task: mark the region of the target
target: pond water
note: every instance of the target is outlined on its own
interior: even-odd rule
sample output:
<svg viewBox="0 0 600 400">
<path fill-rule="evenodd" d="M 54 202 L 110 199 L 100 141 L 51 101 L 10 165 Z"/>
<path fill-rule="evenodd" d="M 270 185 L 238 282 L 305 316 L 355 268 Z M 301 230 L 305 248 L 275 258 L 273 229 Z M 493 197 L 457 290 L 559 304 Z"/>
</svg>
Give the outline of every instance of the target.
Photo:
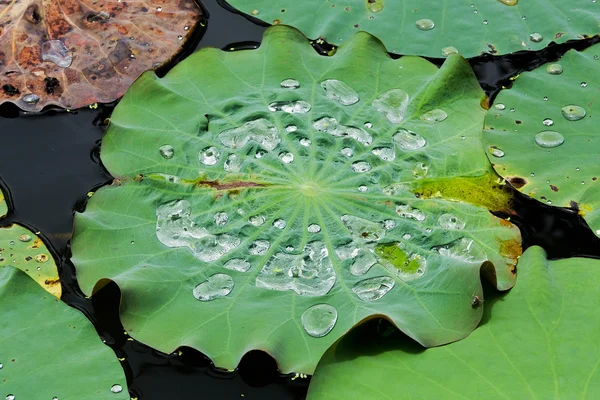
<svg viewBox="0 0 600 400">
<path fill-rule="evenodd" d="M 111 177 L 99 162 L 99 148 L 104 128 L 103 122 L 115 105 L 102 105 L 97 109 L 85 109 L 70 113 L 50 109 L 41 115 L 25 115 L 9 104 L 0 108 L 0 127 L 4 148 L 0 163 L 0 184 L 7 195 L 13 211 L 1 222 L 4 226 L 17 222 L 41 233 L 60 263 L 60 271 L 65 293 L 63 299 L 70 305 L 83 311 L 94 324 L 104 341 L 123 359 L 131 395 L 141 400 L 167 399 L 304 399 L 310 379 L 278 374 L 275 360 L 265 353 L 254 351 L 245 356 L 236 372 L 225 372 L 213 368 L 209 359 L 196 350 L 185 348 L 175 354 L 167 355 L 154 350 L 125 335 L 118 318 L 120 292 L 116 284 L 109 284 L 90 300 L 85 299 L 77 286 L 72 265 L 69 260 L 70 253 L 69 242 L 71 236 L 74 210 L 84 210 L 88 193 L 111 181 Z M 510 218 L 521 227 L 525 246 L 542 245 L 552 259 L 580 255 L 600 258 L 600 241 L 574 211 L 549 207 L 516 193 L 515 215 Z M 254 48 L 259 45 L 265 27 L 231 11 L 214 0 L 205 0 L 203 6 L 209 13 L 207 32 L 197 32 L 186 54 L 197 48 L 211 46 L 228 50 Z M 539 52 L 523 52 L 501 57 L 481 56 L 470 60 L 483 88 L 492 99 L 502 86 L 511 86 L 510 77 L 555 59 L 570 48 L 582 49 L 600 40 L 596 38 L 562 45 L 552 45 Z M 326 53 L 329 48 L 326 44 L 314 45 L 319 52 Z M 435 65 L 441 65 L 443 59 L 433 59 Z M 159 73 L 166 73 L 167 67 Z"/>
</svg>

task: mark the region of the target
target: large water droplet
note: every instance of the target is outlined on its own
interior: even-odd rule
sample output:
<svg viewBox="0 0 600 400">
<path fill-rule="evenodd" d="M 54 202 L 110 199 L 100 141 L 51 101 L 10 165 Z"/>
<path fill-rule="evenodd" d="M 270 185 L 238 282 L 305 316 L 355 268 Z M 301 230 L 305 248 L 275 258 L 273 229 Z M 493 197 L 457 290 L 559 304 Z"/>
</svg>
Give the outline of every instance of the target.
<svg viewBox="0 0 600 400">
<path fill-rule="evenodd" d="M 372 153 L 377 156 L 381 159 L 385 161 L 393 161 L 396 157 L 395 150 L 391 148 L 385 147 L 383 147 L 373 148 Z"/>
<path fill-rule="evenodd" d="M 352 170 L 356 172 L 361 173 L 367 172 L 371 170 L 371 164 L 365 161 L 356 161 L 351 164 L 351 166 Z"/>
<path fill-rule="evenodd" d="M 219 135 L 220 140 L 223 145 L 230 148 L 242 148 L 251 140 L 255 141 L 268 151 L 274 150 L 281 141 L 277 127 L 273 123 L 263 118 L 255 120 L 251 121 L 245 123 L 239 127 L 223 131 Z"/>
<path fill-rule="evenodd" d="M 296 125 L 291 124 L 291 125 L 286 126 L 285 130 L 287 131 L 285 132 L 291 133 L 295 132 L 298 129 Z"/>
<path fill-rule="evenodd" d="M 301 323 L 307 334 L 313 337 L 318 338 L 326 336 L 335 326 L 337 319 L 337 311 L 333 306 L 326 304 L 318 304 L 310 307 L 301 315 Z"/>
<path fill-rule="evenodd" d="M 15 396 L 13 394 L 9 394 L 6 396 L 6 400 L 15 400 Z"/>
<path fill-rule="evenodd" d="M 292 153 L 288 152 L 282 152 L 278 154 L 279 158 L 283 163 L 288 164 L 292 163 L 294 160 L 294 156 Z"/>
<path fill-rule="evenodd" d="M 211 146 L 203 149 L 199 152 L 199 160 L 202 164 L 210 166 L 217 164 L 220 158 L 220 153 L 216 147 Z"/>
<path fill-rule="evenodd" d="M 414 280 L 423 276 L 427 267 L 426 259 L 415 253 L 408 255 L 404 252 L 405 245 L 399 241 L 392 243 L 388 243 L 378 244 L 375 248 L 375 253 L 378 257 L 378 261 L 390 272 L 404 281 Z M 409 233 L 409 239 L 411 237 Z"/>
<path fill-rule="evenodd" d="M 404 119 L 409 102 L 409 97 L 407 93 L 400 89 L 392 89 L 386 92 L 385 92 L 375 99 L 372 104 L 375 109 L 386 116 L 389 121 L 395 124 L 400 124 Z"/>
<path fill-rule="evenodd" d="M 466 225 L 466 223 L 457 217 L 450 213 L 446 213 L 439 216 L 438 223 L 443 229 L 462 230 Z"/>
<path fill-rule="evenodd" d="M 380 240 L 385 234 L 385 230 L 381 224 L 381 223 L 350 215 L 342 215 L 340 218 L 344 225 L 355 239 L 363 240 L 368 242 Z"/>
<path fill-rule="evenodd" d="M 505 110 L 506 106 L 504 104 L 500 103 L 496 104 L 493 106 L 498 110 Z"/>
<path fill-rule="evenodd" d="M 356 247 L 353 241 L 336 249 L 336 254 L 341 261 L 349 259 L 353 259 L 350 269 L 351 274 L 355 276 L 361 276 L 367 273 L 370 269 L 377 261 L 377 259 L 373 253 L 367 250 Z"/>
<path fill-rule="evenodd" d="M 173 146 L 167 144 L 165 145 L 160 146 L 159 150 L 159 154 L 164 158 L 167 159 L 169 159 L 173 158 L 174 154 L 174 150 Z"/>
<path fill-rule="evenodd" d="M 346 157 L 352 157 L 354 154 L 354 152 L 352 148 L 348 148 L 346 147 L 341 149 L 341 154 L 345 156 Z"/>
<path fill-rule="evenodd" d="M 454 47 L 452 46 L 447 46 L 449 47 L 444 47 L 441 52 L 444 57 L 446 57 L 452 54 L 458 54 L 458 50 Z"/>
<path fill-rule="evenodd" d="M 264 266 L 256 279 L 256 287 L 280 291 L 291 290 L 302 296 L 322 296 L 327 294 L 335 284 L 336 276 L 325 244 L 319 241 L 307 243 L 301 255 L 278 253 L 274 254 Z"/>
<path fill-rule="evenodd" d="M 515 6 L 518 2 L 518 0 L 497 0 L 500 2 L 508 6 Z"/>
<path fill-rule="evenodd" d="M 113 385 L 110 389 L 112 393 L 121 393 L 123 389 L 121 385 L 117 384 Z"/>
<path fill-rule="evenodd" d="M 501 158 L 505 156 L 505 154 L 503 150 L 495 146 L 489 146 L 488 151 L 491 152 L 489 153 L 495 157 L 500 158 Z"/>
<path fill-rule="evenodd" d="M 537 33 L 533 33 L 529 35 L 529 39 L 531 42 L 538 43 L 542 41 L 543 40 L 543 36 L 541 34 Z"/>
<path fill-rule="evenodd" d="M 422 114 L 420 117 L 421 120 L 432 124 L 437 123 L 443 121 L 448 117 L 447 113 L 443 110 L 439 109 L 435 109 Z"/>
<path fill-rule="evenodd" d="M 227 158 L 224 163 L 224 170 L 227 172 L 239 172 L 241 168 L 243 161 L 241 157 L 235 154 L 230 154 Z"/>
<path fill-rule="evenodd" d="M 426 139 L 417 133 L 414 132 L 407 129 L 401 128 L 393 135 L 393 139 L 395 143 L 403 149 L 411 151 L 416 150 L 423 148 L 427 144 Z"/>
<path fill-rule="evenodd" d="M 287 226 L 287 222 L 283 219 L 279 218 L 280 219 L 276 219 L 273 223 L 273 226 L 278 229 L 282 230 Z"/>
<path fill-rule="evenodd" d="M 557 147 L 563 144 L 565 140 L 563 136 L 559 133 L 555 131 L 547 130 L 548 131 L 543 131 L 536 134 L 535 139 L 536 144 L 544 148 L 552 148 Z"/>
<path fill-rule="evenodd" d="M 325 91 L 328 98 L 336 101 L 345 106 L 353 105 L 359 101 L 359 97 L 355 90 L 345 83 L 341 81 L 334 79 L 329 79 L 321 82 L 321 86 Z"/>
<path fill-rule="evenodd" d="M 438 252 L 443 256 L 468 262 L 475 263 L 481 263 L 487 260 L 487 256 L 475 243 L 472 239 L 462 238 L 454 241 L 448 244 L 434 247 L 431 249 Z"/>
<path fill-rule="evenodd" d="M 553 75 L 557 75 L 562 74 L 563 70 L 563 68 L 560 64 L 556 63 L 551 63 L 553 64 L 549 64 L 546 68 L 547 73 Z"/>
<path fill-rule="evenodd" d="M 321 229 L 320 225 L 316 224 L 310 224 L 307 228 L 308 232 L 313 233 L 318 233 L 322 230 Z"/>
<path fill-rule="evenodd" d="M 243 259 L 235 258 L 231 259 L 225 263 L 224 263 L 223 267 L 227 269 L 236 271 L 241 272 L 247 272 L 251 267 L 251 263 Z"/>
<path fill-rule="evenodd" d="M 404 204 L 396 204 L 396 213 L 401 217 L 406 218 L 413 219 L 417 221 L 424 221 L 426 217 L 423 211 L 416 208 L 411 207 L 410 205 Z"/>
<path fill-rule="evenodd" d="M 294 79 L 285 79 L 280 84 L 282 88 L 291 89 L 296 89 L 300 87 L 300 82 Z"/>
<path fill-rule="evenodd" d="M 270 247 L 270 243 L 266 240 L 254 240 L 249 247 L 249 254 L 254 255 L 265 255 Z"/>
<path fill-rule="evenodd" d="M 253 225 L 256 226 L 260 226 L 264 224 L 265 222 L 265 217 L 261 215 L 254 215 L 249 218 L 249 222 Z"/>
<path fill-rule="evenodd" d="M 582 119 L 586 116 L 586 112 L 585 109 L 579 106 L 575 105 L 567 105 L 561 109 L 562 114 L 567 120 L 572 121 L 577 121 Z"/>
<path fill-rule="evenodd" d="M 366 0 L 366 3 L 368 10 L 374 13 L 380 12 L 384 7 L 384 0 Z"/>
<path fill-rule="evenodd" d="M 40 98 L 38 95 L 34 94 L 26 94 L 28 95 L 23 96 L 22 100 L 27 104 L 36 104 L 39 102 Z"/>
<path fill-rule="evenodd" d="M 306 113 L 311 110 L 311 105 L 307 102 L 300 100 L 294 101 L 279 101 L 273 102 L 269 104 L 268 109 L 273 112 L 282 111 L 286 113 L 293 114 L 297 114 Z"/>
<path fill-rule="evenodd" d="M 317 120 L 313 123 L 313 127 L 320 132 L 325 132 L 337 137 L 349 137 L 366 146 L 370 145 L 372 142 L 372 138 L 370 134 L 360 128 L 342 125 L 334 118 L 328 117 L 324 117 Z"/>
<path fill-rule="evenodd" d="M 226 274 L 219 273 L 211 276 L 205 281 L 197 285 L 193 290 L 193 295 L 197 300 L 204 301 L 210 301 L 227 296 L 234 289 L 234 282 L 232 277 Z"/>
<path fill-rule="evenodd" d="M 433 21 L 429 19 L 420 19 L 416 21 L 416 26 L 419 30 L 426 31 L 433 29 L 435 25 Z"/>
<path fill-rule="evenodd" d="M 383 276 L 381 277 L 369 278 L 356 283 L 352 289 L 355 294 L 363 301 L 374 301 L 380 299 L 394 287 L 395 282 L 392 278 Z"/>
<path fill-rule="evenodd" d="M 62 68 L 68 68 L 72 63 L 73 58 L 69 50 L 64 43 L 60 40 L 49 40 L 42 43 L 42 60 L 52 62 L 58 66 Z"/>
<path fill-rule="evenodd" d="M 19 240 L 22 242 L 28 242 L 32 240 L 31 236 L 28 234 L 23 234 L 19 236 Z"/>
<path fill-rule="evenodd" d="M 156 230 L 157 237 L 161 243 L 171 248 L 186 247 L 192 252 L 194 256 L 204 262 L 211 262 L 218 259 L 236 247 L 240 245 L 241 240 L 234 236 L 222 234 L 223 235 L 214 235 L 209 233 L 207 229 L 197 226 L 195 222 L 191 220 L 191 207 L 189 202 L 185 200 L 177 200 L 162 205 L 158 207 L 156 213 L 157 217 Z"/>
<path fill-rule="evenodd" d="M 225 225 L 228 221 L 228 214 L 225 212 L 218 212 L 213 216 L 214 222 L 217 226 L 221 226 Z"/>
</svg>

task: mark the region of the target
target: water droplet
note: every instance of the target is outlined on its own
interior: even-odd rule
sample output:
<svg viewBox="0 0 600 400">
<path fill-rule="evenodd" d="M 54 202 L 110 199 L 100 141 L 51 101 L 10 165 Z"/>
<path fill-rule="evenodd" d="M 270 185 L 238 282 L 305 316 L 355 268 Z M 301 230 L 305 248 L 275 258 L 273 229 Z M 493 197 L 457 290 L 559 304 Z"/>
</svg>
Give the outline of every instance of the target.
<svg viewBox="0 0 600 400">
<path fill-rule="evenodd" d="M 231 259 L 225 263 L 224 263 L 223 267 L 230 270 L 234 270 L 240 272 L 247 272 L 251 267 L 251 263 L 243 259 L 235 258 Z"/>
<path fill-rule="evenodd" d="M 253 225 L 256 226 L 260 226 L 264 224 L 265 222 L 265 217 L 261 215 L 254 215 L 249 218 L 249 222 Z"/>
<path fill-rule="evenodd" d="M 498 110 L 505 110 L 506 106 L 503 104 L 501 103 L 499 103 L 493 106 Z"/>
<path fill-rule="evenodd" d="M 396 224 L 395 221 L 388 219 L 389 220 L 384 220 L 382 224 L 384 229 L 387 231 L 387 230 L 391 230 L 391 229 L 395 228 Z"/>
<path fill-rule="evenodd" d="M 0 364 L 0 369 L 4 368 L 3 367 L 3 365 L 1 362 Z"/>
<path fill-rule="evenodd" d="M 509 112 L 510 111 L 511 112 L 515 112 L 515 108 L 510 108 Z"/>
<path fill-rule="evenodd" d="M 532 172 L 531 174 L 530 172 L 530 176 L 533 177 L 535 176 L 535 173 Z"/>
<path fill-rule="evenodd" d="M 292 153 L 288 152 L 280 152 L 278 156 L 283 163 L 288 164 L 292 163 L 294 160 L 294 156 Z"/>
<path fill-rule="evenodd" d="M 541 34 L 537 33 L 533 33 L 529 35 L 529 39 L 531 42 L 538 43 L 542 41 L 543 40 L 543 36 Z"/>
<path fill-rule="evenodd" d="M 121 393 L 123 389 L 121 385 L 117 384 L 113 385 L 110 389 L 112 393 Z"/>
<path fill-rule="evenodd" d="M 371 170 L 371 164 L 365 161 L 355 161 L 357 162 L 353 162 L 351 166 L 352 170 L 356 172 L 361 173 L 367 172 Z"/>
<path fill-rule="evenodd" d="M 241 168 L 243 162 L 242 158 L 235 154 L 230 154 L 227 158 L 224 163 L 224 170 L 227 172 L 239 172 Z"/>
<path fill-rule="evenodd" d="M 11 394 L 9 394 L 6 396 L 6 400 L 15 400 L 15 396 Z"/>
<path fill-rule="evenodd" d="M 170 159 L 173 158 L 174 154 L 174 150 L 173 146 L 166 144 L 168 145 L 164 145 L 160 146 L 159 151 L 160 155 L 164 158 L 166 159 Z"/>
<path fill-rule="evenodd" d="M 374 301 L 380 299 L 394 287 L 395 282 L 391 277 L 381 277 L 369 278 L 356 283 L 352 289 L 355 294 L 363 301 Z"/>
<path fill-rule="evenodd" d="M 35 261 L 39 263 L 44 263 L 48 261 L 49 259 L 48 255 L 43 253 L 42 253 L 34 256 Z M 12 261 L 15 262 L 15 260 Z"/>
<path fill-rule="evenodd" d="M 251 12 L 251 14 L 255 16 L 259 14 L 259 10 L 253 9 Z"/>
<path fill-rule="evenodd" d="M 381 223 L 350 215 L 342 215 L 340 218 L 344 225 L 355 239 L 359 239 L 367 242 L 380 240 L 385 234 L 385 230 Z"/>
<path fill-rule="evenodd" d="M 270 243 L 268 241 L 264 240 L 257 240 L 253 242 L 252 242 L 250 246 L 249 247 L 249 254 L 254 255 L 262 255 L 266 254 L 266 253 L 270 247 Z"/>
<path fill-rule="evenodd" d="M 444 57 L 446 57 L 452 54 L 458 54 L 458 50 L 454 47 L 452 46 L 447 46 L 449 47 L 444 47 L 441 52 Z"/>
<path fill-rule="evenodd" d="M 546 101 L 548 101 L 550 99 L 546 96 L 544 96 L 543 100 Z"/>
<path fill-rule="evenodd" d="M 282 88 L 291 89 L 296 89 L 300 87 L 300 82 L 294 79 L 285 79 L 280 84 Z"/>
<path fill-rule="evenodd" d="M 336 101 L 345 106 L 353 105 L 359 101 L 359 97 L 355 90 L 345 83 L 341 81 L 334 79 L 329 79 L 321 82 L 321 87 L 325 90 L 327 98 Z"/>
<path fill-rule="evenodd" d="M 368 10 L 374 13 L 380 12 L 384 7 L 384 0 L 366 0 L 366 3 Z"/>
<path fill-rule="evenodd" d="M 548 130 L 546 131 L 542 131 L 535 135 L 535 140 L 536 144 L 541 147 L 546 148 L 552 148 L 557 147 L 563 144 L 565 139 L 560 133 L 555 131 Z"/>
<path fill-rule="evenodd" d="M 423 121 L 430 123 L 436 123 L 444 121 L 448 116 L 446 112 L 440 109 L 435 109 L 421 115 L 420 118 Z"/>
<path fill-rule="evenodd" d="M 410 205 L 404 204 L 396 204 L 396 212 L 400 217 L 413 219 L 417 221 L 424 221 L 426 217 L 424 213 L 420 210 L 416 208 L 411 207 Z"/>
<path fill-rule="evenodd" d="M 500 158 L 505 156 L 505 154 L 503 150 L 495 146 L 489 146 L 489 150 L 488 148 L 489 153 L 495 157 Z"/>
<path fill-rule="evenodd" d="M 310 224 L 307 229 L 309 233 L 319 233 L 321 231 L 321 227 L 317 224 Z"/>
<path fill-rule="evenodd" d="M 49 40 L 42 43 L 42 60 L 52 62 L 58 66 L 62 68 L 68 68 L 72 63 L 73 58 L 69 50 L 64 43 L 60 40 Z"/>
<path fill-rule="evenodd" d="M 572 121 L 577 121 L 583 119 L 586 115 L 586 111 L 582 107 L 574 105 L 567 105 L 561 109 L 562 114 L 567 120 Z"/>
<path fill-rule="evenodd" d="M 368 187 L 364 185 L 362 185 L 358 187 L 358 191 L 361 192 L 366 192 L 368 191 Z"/>
<path fill-rule="evenodd" d="M 559 75 L 563 73 L 563 66 L 557 63 L 551 63 L 553 64 L 549 64 L 546 68 L 547 73 L 553 75 Z"/>
<path fill-rule="evenodd" d="M 372 153 L 377 156 L 382 160 L 385 161 L 393 161 L 396 157 L 395 150 L 391 148 L 385 147 L 384 147 L 373 148 Z"/>
<path fill-rule="evenodd" d="M 156 11 L 159 12 L 163 11 L 162 10 L 162 7 L 158 6 L 160 7 L 156 7 Z"/>
<path fill-rule="evenodd" d="M 577 170 L 575 171 L 580 171 L 580 168 L 578 167 L 574 168 Z"/>
<path fill-rule="evenodd" d="M 178 40 L 182 40 L 183 38 L 183 36 L 182 35 L 178 35 L 177 39 L 178 37 Z"/>
<path fill-rule="evenodd" d="M 39 102 L 40 98 L 38 95 L 34 94 L 26 94 L 28 95 L 23 96 L 22 100 L 27 104 L 36 104 Z"/>
<path fill-rule="evenodd" d="M 586 87 L 588 86 L 587 82 L 581 82 L 580 86 L 585 88 Z"/>
<path fill-rule="evenodd" d="M 551 126 L 555 123 L 554 122 L 552 119 L 548 118 L 547 118 L 543 120 L 543 125 L 547 126 Z"/>
<path fill-rule="evenodd" d="M 265 151 L 261 150 L 257 150 L 255 154 L 255 158 L 259 159 L 263 157 L 266 153 Z"/>
<path fill-rule="evenodd" d="M 402 128 L 400 128 L 393 136 L 394 142 L 403 149 L 411 151 L 420 149 L 424 147 L 427 143 L 425 139 L 420 135 L 412 131 Z"/>
<path fill-rule="evenodd" d="M 277 127 L 273 123 L 263 118 L 244 123 L 242 126 L 224 131 L 219 134 L 219 139 L 224 146 L 231 148 L 242 148 L 251 140 L 256 142 L 268 151 L 274 150 L 281 141 Z"/>
<path fill-rule="evenodd" d="M 442 256 L 473 263 L 481 263 L 487 260 L 487 256 L 475 243 L 472 239 L 460 238 L 450 243 L 432 248 L 433 251 L 437 251 Z"/>
<path fill-rule="evenodd" d="M 278 229 L 283 230 L 287 225 L 286 221 L 284 219 L 278 218 L 280 219 L 276 219 L 273 223 L 273 226 Z"/>
<path fill-rule="evenodd" d="M 279 101 L 273 102 L 269 104 L 268 109 L 273 112 L 282 111 L 286 113 L 293 114 L 297 114 L 306 113 L 311 110 L 311 105 L 307 102 L 300 100 L 295 101 Z"/>
<path fill-rule="evenodd" d="M 421 19 L 416 21 L 416 26 L 419 30 L 426 31 L 433 29 L 435 26 L 434 22 L 432 20 L 428 19 Z"/>
<path fill-rule="evenodd" d="M 302 146 L 309 147 L 311 144 L 311 140 L 307 138 L 301 138 L 299 141 L 299 142 Z"/>
<path fill-rule="evenodd" d="M 409 97 L 407 93 L 400 89 L 392 89 L 385 92 L 373 101 L 372 106 L 379 112 L 385 115 L 388 120 L 394 124 L 399 124 L 403 122 L 409 101 Z"/>
<path fill-rule="evenodd" d="M 341 154 L 347 157 L 352 157 L 354 154 L 354 152 L 352 148 L 346 148 L 348 147 L 341 149 Z"/>
<path fill-rule="evenodd" d="M 426 165 L 422 163 L 416 163 L 412 171 L 414 180 L 415 179 L 421 179 L 425 178 L 428 172 L 429 166 Z"/>
<path fill-rule="evenodd" d="M 184 29 L 186 31 L 187 31 L 191 28 L 189 26 L 185 26 Z"/>
<path fill-rule="evenodd" d="M 334 118 L 328 117 L 324 117 L 317 120 L 313 123 L 313 127 L 320 132 L 325 132 L 337 137 L 349 137 L 366 146 L 370 145 L 372 142 L 372 138 L 370 134 L 360 128 L 342 125 Z"/>
<path fill-rule="evenodd" d="M 508 6 L 515 6 L 518 2 L 518 0 L 497 0 L 500 2 Z"/>
<path fill-rule="evenodd" d="M 483 24 L 487 25 L 489 22 L 488 20 L 483 20 Z"/>
<path fill-rule="evenodd" d="M 203 149 L 199 152 L 199 159 L 202 164 L 210 166 L 217 164 L 220 158 L 220 153 L 216 147 L 211 146 Z"/>
<path fill-rule="evenodd" d="M 466 223 L 450 213 L 446 213 L 439 216 L 438 223 L 443 229 L 462 230 L 466 225 Z"/>
<path fill-rule="evenodd" d="M 297 129 L 298 129 L 296 125 L 289 125 L 285 128 L 288 133 L 291 133 L 297 131 Z"/>
<path fill-rule="evenodd" d="M 364 124 L 364 128 L 365 127 L 369 129 L 370 129 L 374 126 L 373 125 L 371 122 L 367 122 Z"/>
<path fill-rule="evenodd" d="M 335 284 L 336 276 L 325 244 L 319 241 L 307 243 L 301 255 L 281 253 L 274 254 L 264 266 L 256 279 L 256 287 L 279 291 L 292 290 L 302 296 L 322 296 L 327 294 Z"/>
<path fill-rule="evenodd" d="M 379 263 L 385 267 L 390 272 L 404 281 L 414 280 L 423 276 L 427 267 L 426 259 L 415 253 L 407 255 L 404 250 L 406 246 L 401 242 L 390 243 L 378 244 L 375 248 L 375 253 L 379 258 Z"/>
<path fill-rule="evenodd" d="M 287 246 L 286 247 L 286 251 L 290 252 L 294 251 L 294 247 L 290 245 L 289 245 Z"/>
<path fill-rule="evenodd" d="M 205 281 L 197 285 L 193 290 L 193 295 L 197 300 L 204 301 L 211 301 L 220 298 L 222 298 L 230 294 L 234 287 L 234 282 L 232 277 L 226 274 L 218 273 L 211 276 Z"/>
<path fill-rule="evenodd" d="M 192 252 L 195 257 L 204 262 L 211 262 L 218 259 L 236 247 L 240 245 L 241 240 L 234 236 L 222 234 L 218 235 L 210 234 L 206 228 L 200 227 L 191 219 L 191 206 L 189 202 L 185 200 L 177 200 L 162 205 L 157 208 L 156 214 L 157 218 L 156 229 L 157 237 L 161 243 L 171 248 L 186 247 Z"/>
<path fill-rule="evenodd" d="M 19 240 L 22 242 L 27 242 L 31 241 L 32 238 L 31 237 L 29 234 L 23 234 L 19 236 Z"/>
<path fill-rule="evenodd" d="M 402 238 L 405 240 L 409 240 L 413 237 L 412 236 L 410 233 L 406 233 L 402 235 Z"/>
<path fill-rule="evenodd" d="M 307 334 L 313 337 L 318 338 L 326 336 L 335 326 L 337 319 L 337 312 L 335 308 L 327 304 L 318 304 L 310 307 L 301 315 L 301 322 L 303 327 Z"/>
</svg>

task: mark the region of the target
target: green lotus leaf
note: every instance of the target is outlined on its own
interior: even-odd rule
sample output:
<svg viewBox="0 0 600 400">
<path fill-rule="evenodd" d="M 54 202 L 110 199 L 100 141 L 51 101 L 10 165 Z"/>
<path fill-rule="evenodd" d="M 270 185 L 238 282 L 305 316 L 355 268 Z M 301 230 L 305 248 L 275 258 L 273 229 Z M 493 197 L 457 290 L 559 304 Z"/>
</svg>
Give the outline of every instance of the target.
<svg viewBox="0 0 600 400">
<path fill-rule="evenodd" d="M 68 399 L 91 400 L 111 399 L 120 400 L 129 399 L 124 372 L 112 350 L 101 342 L 94 328 L 82 314 L 49 294 L 20 270 L 12 267 L 0 268 L 0 311 L 3 322 L 0 327 L 0 396 L 9 400 L 32 399 Z"/>
<path fill-rule="evenodd" d="M 600 141 L 596 119 L 600 117 L 600 79 L 598 75 L 600 68 L 600 45 L 595 45 L 582 52 L 568 51 L 559 62 L 545 65 L 531 72 L 523 73 L 516 80 L 512 89 L 501 91 L 486 118 L 484 137 L 490 161 L 494 164 L 494 169 L 522 192 L 545 203 L 578 209 L 596 234 L 600 237 L 600 167 Z"/>
<path fill-rule="evenodd" d="M 510 200 L 490 173 L 480 136 L 485 111 L 479 106 L 483 94 L 466 60 L 455 54 L 440 69 L 420 58 L 391 59 L 380 42 L 366 33 L 357 34 L 332 57 L 320 57 L 301 33 L 287 26 L 268 29 L 259 50 L 228 53 L 206 48 L 186 59 L 161 80 L 153 73 L 144 74 L 115 110 L 102 147 L 101 159 L 117 181 L 93 194 L 84 213 L 76 215 L 73 256 L 82 290 L 90 294 L 101 279 L 112 279 L 123 289 L 122 323 L 132 336 L 167 353 L 184 344 L 202 350 L 220 367 L 235 368 L 245 352 L 258 348 L 273 354 L 282 370 L 311 373 L 325 350 L 356 323 L 376 315 L 386 315 L 401 329 L 428 347 L 466 337 L 480 321 L 481 309 L 470 306 L 474 294 L 481 295 L 481 265 L 501 290 L 513 286 L 515 261 L 520 252 L 520 235 L 514 226 L 491 215 L 487 208 L 507 208 Z M 472 204 L 464 201 L 472 187 Z"/>
<path fill-rule="evenodd" d="M 7 215 L 8 211 L 8 205 L 5 197 L 3 192 L 0 189 L 0 217 L 3 217 Z"/>
<path fill-rule="evenodd" d="M 365 31 L 379 37 L 390 51 L 397 54 L 418 55 L 438 58 L 458 51 L 466 57 L 473 57 L 485 52 L 496 54 L 505 54 L 521 50 L 541 50 L 552 41 L 559 42 L 600 33 L 599 4 L 591 0 L 566 1 L 555 0 L 490 0 L 475 2 L 404 0 L 346 0 L 339 2 L 327 0 L 226 0 L 230 5 L 243 12 L 270 24 L 284 24 L 294 26 L 312 39 L 323 38 L 331 44 L 338 45 L 348 40 L 354 32 Z"/>
<path fill-rule="evenodd" d="M 600 333 L 600 320 L 592 317 L 600 305 L 600 295 L 597 290 L 600 280 L 600 261 L 581 258 L 547 261 L 544 251 L 537 246 L 526 251 L 520 260 L 517 285 L 506 295 L 485 303 L 485 323 L 464 340 L 437 348 L 425 349 L 395 332 L 391 334 L 375 326 L 358 328 L 330 349 L 319 364 L 309 390 L 308 400 L 326 400 L 355 398 L 416 399 L 596 399 L 600 394 L 598 337 Z"/>
</svg>

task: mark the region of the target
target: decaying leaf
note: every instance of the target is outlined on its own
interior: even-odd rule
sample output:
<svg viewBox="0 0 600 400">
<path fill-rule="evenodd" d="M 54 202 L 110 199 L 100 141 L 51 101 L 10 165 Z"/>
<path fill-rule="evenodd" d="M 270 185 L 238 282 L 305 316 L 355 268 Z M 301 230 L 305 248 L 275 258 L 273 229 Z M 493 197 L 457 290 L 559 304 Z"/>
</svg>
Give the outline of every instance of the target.
<svg viewBox="0 0 600 400">
<path fill-rule="evenodd" d="M 188 37 L 201 17 L 201 11 L 193 0 L 152 0 L 147 2 L 71 0 L 0 0 L 0 104 L 9 101 L 28 111 L 38 111 L 48 105 L 56 105 L 67 108 L 77 108 L 98 102 L 111 102 L 123 95 L 132 82 L 144 71 L 160 65 L 174 56 Z"/>
</svg>

